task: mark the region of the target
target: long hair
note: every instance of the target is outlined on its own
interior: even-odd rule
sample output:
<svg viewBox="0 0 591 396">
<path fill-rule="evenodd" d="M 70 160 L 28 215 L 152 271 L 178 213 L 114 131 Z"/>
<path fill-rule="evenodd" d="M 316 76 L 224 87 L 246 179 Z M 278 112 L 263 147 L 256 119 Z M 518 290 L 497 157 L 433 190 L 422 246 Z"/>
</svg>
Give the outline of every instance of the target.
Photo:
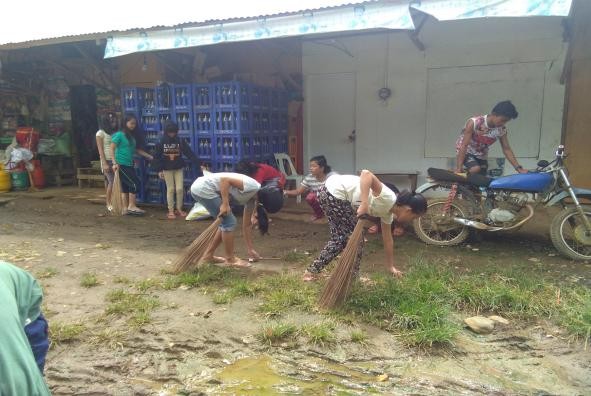
<svg viewBox="0 0 591 396">
<path fill-rule="evenodd" d="M 318 165 L 318 166 L 322 168 L 325 175 L 331 172 L 331 168 L 327 163 L 327 161 L 324 155 L 317 155 L 319 156 L 315 156 L 310 159 L 310 162 L 315 161 Z"/>
<path fill-rule="evenodd" d="M 129 142 L 132 138 L 136 141 L 137 131 L 139 127 L 139 126 L 137 118 L 132 114 L 127 114 L 124 118 L 121 127 L 121 129 L 124 133 Z M 132 130 L 127 127 L 127 123 L 132 120 L 135 120 L 136 124 L 136 127 Z"/>
<path fill-rule="evenodd" d="M 113 113 L 109 113 L 102 116 L 99 123 L 99 128 L 103 130 L 106 133 L 110 135 L 115 132 L 118 128 L 117 122 L 114 128 L 112 125 L 112 120 L 113 120 L 117 121 L 116 117 Z"/>
<path fill-rule="evenodd" d="M 276 213 L 283 207 L 283 193 L 279 188 L 271 186 L 262 187 L 257 194 L 258 204 L 256 209 L 259 226 L 259 229 L 262 235 L 268 233 L 269 224 L 268 217 L 268 213 Z"/>
<path fill-rule="evenodd" d="M 401 206 L 409 206 L 412 212 L 416 214 L 420 215 L 424 214 L 427 210 L 427 202 L 423 195 L 419 193 L 413 192 L 408 191 L 410 190 L 404 190 L 398 194 L 396 198 L 396 205 Z"/>
<path fill-rule="evenodd" d="M 255 162 L 246 160 L 241 160 L 236 164 L 235 169 L 234 169 L 236 173 L 244 174 L 245 175 L 251 177 L 256 174 L 259 168 L 259 164 Z"/>
</svg>

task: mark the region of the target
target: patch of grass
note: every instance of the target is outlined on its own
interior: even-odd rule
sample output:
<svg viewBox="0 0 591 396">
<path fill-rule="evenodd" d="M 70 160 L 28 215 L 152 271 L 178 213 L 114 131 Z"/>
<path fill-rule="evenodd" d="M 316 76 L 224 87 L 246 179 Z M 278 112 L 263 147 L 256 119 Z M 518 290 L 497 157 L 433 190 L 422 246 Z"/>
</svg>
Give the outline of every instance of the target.
<svg viewBox="0 0 591 396">
<path fill-rule="evenodd" d="M 49 321 L 49 336 L 52 346 L 72 342 L 79 339 L 81 335 L 85 332 L 86 328 L 84 324 L 80 323 L 64 323 L 57 321 Z"/>
<path fill-rule="evenodd" d="M 586 350 L 591 340 L 591 290 L 584 287 L 576 287 L 556 295 L 556 300 L 561 301 L 558 321 L 561 325 L 566 327 L 571 334 L 576 338 L 583 339 L 585 344 Z"/>
<path fill-rule="evenodd" d="M 124 276 L 118 276 L 114 278 L 114 283 L 119 284 L 131 284 L 132 281 L 128 278 Z"/>
<path fill-rule="evenodd" d="M 237 274 L 229 268 L 225 268 L 211 265 L 209 266 L 205 266 L 190 272 L 187 272 L 176 275 L 171 275 L 166 278 L 163 284 L 163 288 L 167 290 L 175 289 L 181 286 L 192 287 L 190 288 L 209 285 L 215 283 L 223 283 L 238 278 Z"/>
<path fill-rule="evenodd" d="M 99 283 L 97 275 L 93 273 L 86 273 L 84 274 L 83 274 L 81 279 L 80 284 L 82 287 L 89 288 L 94 287 L 99 285 Z"/>
<path fill-rule="evenodd" d="M 303 283 L 297 275 L 280 275 L 262 279 L 259 283 L 260 293 L 264 302 L 259 306 L 259 310 L 268 316 L 277 316 L 292 308 L 297 308 L 304 311 L 312 311 L 315 307 L 317 296 L 317 286 L 307 283 Z"/>
<path fill-rule="evenodd" d="M 124 316 L 129 317 L 129 323 L 134 326 L 140 327 L 150 322 L 151 318 L 150 317 L 151 312 L 160 305 L 159 300 L 155 297 L 139 293 L 131 293 L 122 289 L 118 289 L 107 294 L 106 298 L 109 303 L 105 311 L 107 315 Z"/>
<path fill-rule="evenodd" d="M 135 285 L 136 289 L 142 293 L 147 291 L 151 289 L 154 289 L 160 287 L 160 283 L 158 280 L 149 278 L 138 282 Z"/>
<path fill-rule="evenodd" d="M 367 334 L 362 330 L 358 329 L 360 330 L 355 330 L 351 331 L 350 336 L 350 338 L 351 342 L 363 345 L 367 345 L 368 343 L 369 338 Z"/>
<path fill-rule="evenodd" d="M 117 347 L 123 347 L 124 340 L 127 333 L 122 331 L 108 327 L 102 330 L 93 332 L 88 336 L 87 341 L 90 345 L 100 346 L 106 346 L 114 350 Z"/>
<path fill-rule="evenodd" d="M 316 345 L 324 346 L 329 344 L 333 344 L 336 340 L 335 330 L 336 326 L 334 322 L 330 321 L 326 321 L 318 324 L 312 324 L 301 326 L 300 333 L 309 339 L 309 341 Z"/>
<path fill-rule="evenodd" d="M 310 254 L 303 252 L 295 250 L 292 250 L 283 255 L 282 259 L 286 262 L 291 263 L 305 263 L 309 261 L 310 259 Z"/>
<path fill-rule="evenodd" d="M 390 331 L 399 333 L 403 336 L 403 340 L 412 345 L 428 345 L 449 343 L 460 329 L 459 325 L 449 320 L 451 308 L 447 300 L 447 284 L 450 274 L 442 273 L 433 267 L 424 265 L 416 261 L 410 270 L 400 281 L 388 276 L 376 276 L 372 285 L 355 285 L 351 297 L 345 305 L 344 309 L 363 321 Z"/>
<path fill-rule="evenodd" d="M 39 270 L 34 276 L 38 279 L 44 279 L 51 278 L 56 275 L 58 274 L 58 270 L 56 268 L 52 267 L 46 267 L 46 268 Z"/>
<path fill-rule="evenodd" d="M 274 323 L 264 326 L 260 333 L 258 334 L 258 338 L 263 342 L 272 345 L 285 340 L 294 339 L 297 335 L 297 327 L 293 324 L 278 322 L 279 323 Z"/>
<path fill-rule="evenodd" d="M 237 279 L 230 282 L 228 286 L 214 294 L 213 298 L 213 302 L 217 304 L 226 304 L 232 302 L 235 298 L 240 297 L 252 297 L 256 296 L 258 292 L 262 289 L 260 285 L 243 279 Z"/>
</svg>

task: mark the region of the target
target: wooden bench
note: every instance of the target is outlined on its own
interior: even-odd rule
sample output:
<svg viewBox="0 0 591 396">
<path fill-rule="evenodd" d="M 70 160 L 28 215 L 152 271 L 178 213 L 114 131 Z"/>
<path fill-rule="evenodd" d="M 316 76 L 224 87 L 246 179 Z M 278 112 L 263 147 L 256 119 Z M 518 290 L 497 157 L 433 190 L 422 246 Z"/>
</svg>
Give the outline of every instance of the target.
<svg viewBox="0 0 591 396">
<path fill-rule="evenodd" d="M 90 187 L 94 181 L 99 181 L 104 182 L 104 176 L 100 170 L 95 168 L 77 168 L 77 176 L 78 184 L 79 188 L 82 188 L 82 184 L 83 180 L 88 182 Z"/>
<path fill-rule="evenodd" d="M 383 180 L 390 177 L 397 176 L 407 176 L 410 182 L 411 191 L 415 191 L 417 187 L 419 171 L 372 171 L 380 180 L 385 181 L 389 180 Z"/>
</svg>

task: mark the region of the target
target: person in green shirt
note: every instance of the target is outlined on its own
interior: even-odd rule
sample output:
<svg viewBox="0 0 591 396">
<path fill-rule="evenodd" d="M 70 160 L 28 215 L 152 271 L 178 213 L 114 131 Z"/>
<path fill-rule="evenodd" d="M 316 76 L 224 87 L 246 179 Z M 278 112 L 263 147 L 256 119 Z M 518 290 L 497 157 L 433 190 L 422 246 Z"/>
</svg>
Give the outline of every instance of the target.
<svg viewBox="0 0 591 396">
<path fill-rule="evenodd" d="M 0 396 L 18 396 L 22 395 L 39 396 L 49 396 L 50 392 L 43 378 L 41 369 L 42 363 L 38 366 L 34 353 L 25 329 L 27 325 L 35 323 L 41 319 L 46 324 L 41 314 L 41 305 L 43 296 L 41 288 L 35 278 L 27 272 L 7 262 L 0 261 L 0 378 Z M 40 360 L 44 363 L 44 357 L 47 349 L 41 352 Z M 45 338 L 47 330 L 45 326 Z"/>
<path fill-rule="evenodd" d="M 119 171 L 121 183 L 122 196 L 124 209 L 122 214 L 139 215 L 143 215 L 145 211 L 137 207 L 136 199 L 136 195 L 140 187 L 140 182 L 134 168 L 134 163 L 133 159 L 135 152 L 151 161 L 155 158 L 137 146 L 138 135 L 138 130 L 137 119 L 132 115 L 126 115 L 122 124 L 122 130 L 115 133 L 111 139 L 111 147 L 113 155 L 113 172 Z"/>
</svg>

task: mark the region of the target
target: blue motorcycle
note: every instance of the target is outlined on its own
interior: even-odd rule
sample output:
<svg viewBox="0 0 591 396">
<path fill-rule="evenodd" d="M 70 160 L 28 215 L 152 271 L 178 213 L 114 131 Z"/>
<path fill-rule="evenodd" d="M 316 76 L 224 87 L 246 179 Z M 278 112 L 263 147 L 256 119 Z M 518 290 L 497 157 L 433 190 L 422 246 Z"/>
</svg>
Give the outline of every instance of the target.
<svg viewBox="0 0 591 396">
<path fill-rule="evenodd" d="M 416 190 L 429 198 L 437 194 L 439 198 L 429 199 L 427 214 L 414 221 L 414 229 L 418 237 L 427 244 L 443 246 L 453 246 L 464 242 L 468 237 L 471 229 L 493 232 L 516 230 L 532 218 L 534 214 L 534 208 L 541 205 L 548 207 L 559 205 L 563 208 L 554 218 L 550 227 L 550 236 L 555 247 L 562 255 L 575 260 L 591 260 L 591 206 L 581 204 L 581 200 L 591 200 L 591 190 L 572 187 L 564 162 L 565 155 L 564 146 L 560 145 L 556 152 L 556 158 L 551 162 L 539 160 L 537 169 L 528 173 L 491 178 L 481 175 L 470 175 L 466 176 L 441 169 L 433 168 L 428 169 L 430 181 Z"/>
</svg>

